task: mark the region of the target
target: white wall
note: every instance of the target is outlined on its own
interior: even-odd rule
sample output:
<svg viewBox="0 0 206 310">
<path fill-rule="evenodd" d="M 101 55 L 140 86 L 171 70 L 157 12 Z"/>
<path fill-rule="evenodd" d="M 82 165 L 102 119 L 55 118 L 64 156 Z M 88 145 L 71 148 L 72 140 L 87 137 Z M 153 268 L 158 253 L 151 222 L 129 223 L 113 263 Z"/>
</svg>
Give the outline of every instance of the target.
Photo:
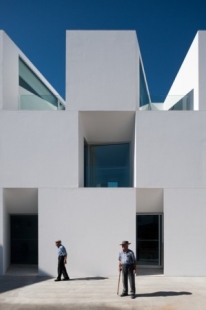
<svg viewBox="0 0 206 310">
<path fill-rule="evenodd" d="M 67 109 L 74 110 L 103 110 L 107 111 L 124 110 L 135 110 L 137 106 L 138 94 L 138 65 L 139 53 L 137 40 L 135 31 L 67 31 L 66 36 L 66 95 Z"/>
<path fill-rule="evenodd" d="M 167 276 L 206 276 L 206 262 L 205 264 L 206 250 L 205 242 L 206 228 L 205 222 L 206 216 L 206 188 L 202 189 L 165 189 L 164 194 L 164 236 L 165 240 L 164 251 L 164 274 Z"/>
<path fill-rule="evenodd" d="M 183 62 L 180 68 L 170 89 L 168 95 L 165 100 L 164 107 L 165 110 L 168 110 L 170 108 L 184 96 L 193 89 L 194 89 L 194 110 L 199 110 L 199 106 L 198 83 L 198 70 L 199 66 L 198 59 L 198 33 L 197 33 Z"/>
<path fill-rule="evenodd" d="M 3 40 L 3 31 L 0 30 L 0 110 L 2 109 L 3 103 L 3 42 L 2 44 Z"/>
<path fill-rule="evenodd" d="M 68 272 L 71 277 L 104 276 L 117 275 L 118 253 L 120 250 L 120 244 L 122 240 L 128 240 L 132 243 L 131 248 L 135 251 L 136 218 L 135 189 L 83 189 L 39 189 L 39 271 L 40 275 L 48 274 L 56 277 L 57 263 L 57 250 L 54 243 L 56 239 L 61 239 L 68 252 Z"/>
<path fill-rule="evenodd" d="M 3 42 L 2 40 L 3 46 L 3 109 L 12 110 L 18 110 L 19 90 L 19 75 L 18 64 L 19 50 L 17 47 L 7 35 L 3 31 Z"/>
<path fill-rule="evenodd" d="M 84 136 L 89 143 L 105 143 L 122 142 L 126 142 L 131 141 L 134 133 L 134 124 L 135 112 L 129 111 L 87 111 L 79 113 L 83 127 L 84 133 L 83 131 Z"/>
<path fill-rule="evenodd" d="M 0 111 L 0 142 L 1 146 L 0 161 L 0 186 L 10 188 L 58 187 L 78 187 L 79 178 L 78 173 L 78 112 L 54 111 L 46 111 L 42 112 L 34 111 Z"/>
<path fill-rule="evenodd" d="M 149 189 L 138 188 L 137 190 L 136 188 L 136 212 L 139 213 L 163 213 L 163 189 L 154 188 L 156 189 L 149 188 Z"/>
<path fill-rule="evenodd" d="M 37 214 L 38 212 L 38 189 L 34 188 L 8 188 L 3 190 L 4 196 L 4 206 L 7 210 L 9 214 Z"/>
<path fill-rule="evenodd" d="M 145 112 L 136 113 L 136 187 L 141 188 L 159 188 L 176 187 L 191 188 L 206 187 L 206 111 L 199 112 L 191 111 L 179 111 L 159 112 L 155 111 Z"/>
</svg>

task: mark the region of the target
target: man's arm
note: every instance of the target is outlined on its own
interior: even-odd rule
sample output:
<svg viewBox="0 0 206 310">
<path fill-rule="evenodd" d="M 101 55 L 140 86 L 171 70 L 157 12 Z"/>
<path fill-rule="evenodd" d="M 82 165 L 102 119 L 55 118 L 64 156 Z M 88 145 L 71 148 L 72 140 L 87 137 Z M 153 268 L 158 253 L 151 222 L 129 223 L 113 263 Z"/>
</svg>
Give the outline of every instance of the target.
<svg viewBox="0 0 206 310">
<path fill-rule="evenodd" d="M 64 264 L 67 264 L 67 253 L 64 257 Z"/>
</svg>

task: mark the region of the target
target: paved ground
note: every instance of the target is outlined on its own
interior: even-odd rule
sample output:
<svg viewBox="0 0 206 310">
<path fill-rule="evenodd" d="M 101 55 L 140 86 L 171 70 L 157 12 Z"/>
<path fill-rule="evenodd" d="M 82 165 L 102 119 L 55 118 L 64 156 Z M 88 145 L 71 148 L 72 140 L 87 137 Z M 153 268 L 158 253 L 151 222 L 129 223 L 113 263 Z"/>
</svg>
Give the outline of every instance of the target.
<svg viewBox="0 0 206 310">
<path fill-rule="evenodd" d="M 0 278 L 0 310 L 32 310 L 77 309 L 93 310 L 108 309 L 112 310 L 119 309 L 164 310 L 202 310 L 206 309 L 206 278 L 173 277 L 155 276 L 142 276 L 140 275 L 136 277 L 136 288 L 137 290 L 136 299 L 132 300 L 128 297 L 119 297 L 117 294 L 117 287 L 118 277 L 104 278 L 75 278 L 68 281 L 54 282 L 54 279 L 42 277 L 38 277 L 34 275 L 26 276 L 15 276 L 7 275 Z"/>
</svg>

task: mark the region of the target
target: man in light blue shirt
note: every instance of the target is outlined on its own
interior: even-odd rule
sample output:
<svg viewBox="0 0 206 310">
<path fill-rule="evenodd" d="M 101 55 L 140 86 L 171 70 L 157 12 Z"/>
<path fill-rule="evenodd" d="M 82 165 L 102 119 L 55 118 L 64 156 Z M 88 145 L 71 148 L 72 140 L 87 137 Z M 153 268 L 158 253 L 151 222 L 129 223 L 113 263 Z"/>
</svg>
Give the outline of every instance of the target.
<svg viewBox="0 0 206 310">
<path fill-rule="evenodd" d="M 123 297 L 128 295 L 128 277 L 129 279 L 131 290 L 131 298 L 134 299 L 136 290 L 135 288 L 135 284 L 136 264 L 136 259 L 134 254 L 128 247 L 130 243 L 127 241 L 123 241 L 120 245 L 122 246 L 122 250 L 119 254 L 119 272 L 122 271 L 122 275 L 123 291 L 121 295 L 119 296 Z"/>
<path fill-rule="evenodd" d="M 70 279 L 67 273 L 65 265 L 67 262 L 67 253 L 65 247 L 61 244 L 61 240 L 59 240 L 55 242 L 55 243 L 58 249 L 58 267 L 57 272 L 58 270 L 58 275 L 55 281 L 61 281 L 61 279 L 62 273 L 64 278 L 63 280 L 66 281 Z"/>
</svg>

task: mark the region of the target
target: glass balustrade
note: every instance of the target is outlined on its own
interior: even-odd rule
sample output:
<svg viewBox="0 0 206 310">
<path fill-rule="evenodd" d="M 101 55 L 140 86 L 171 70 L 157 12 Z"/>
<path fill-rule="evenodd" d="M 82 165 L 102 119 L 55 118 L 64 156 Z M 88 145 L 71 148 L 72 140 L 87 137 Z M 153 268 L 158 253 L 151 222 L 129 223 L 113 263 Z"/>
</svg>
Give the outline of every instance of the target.
<svg viewBox="0 0 206 310">
<path fill-rule="evenodd" d="M 49 95 L 37 95 L 31 94 L 27 95 L 23 94 L 19 96 L 19 109 L 22 110 L 65 110 L 65 106 L 56 98 L 56 100 L 54 100 L 54 97 Z"/>
<path fill-rule="evenodd" d="M 151 106 L 151 110 L 162 110 L 169 111 L 167 110 L 176 111 L 174 110 L 179 111 L 194 110 L 194 91 L 192 90 L 185 95 L 169 95 L 165 97 L 166 96 L 156 95 L 151 95 L 151 102 L 152 100 Z"/>
<path fill-rule="evenodd" d="M 33 71 L 20 57 L 19 59 L 19 95 L 20 93 L 19 100 L 19 109 L 24 110 L 65 110 L 65 106 L 58 97 L 58 96 L 53 93 L 37 75 Z"/>
</svg>

